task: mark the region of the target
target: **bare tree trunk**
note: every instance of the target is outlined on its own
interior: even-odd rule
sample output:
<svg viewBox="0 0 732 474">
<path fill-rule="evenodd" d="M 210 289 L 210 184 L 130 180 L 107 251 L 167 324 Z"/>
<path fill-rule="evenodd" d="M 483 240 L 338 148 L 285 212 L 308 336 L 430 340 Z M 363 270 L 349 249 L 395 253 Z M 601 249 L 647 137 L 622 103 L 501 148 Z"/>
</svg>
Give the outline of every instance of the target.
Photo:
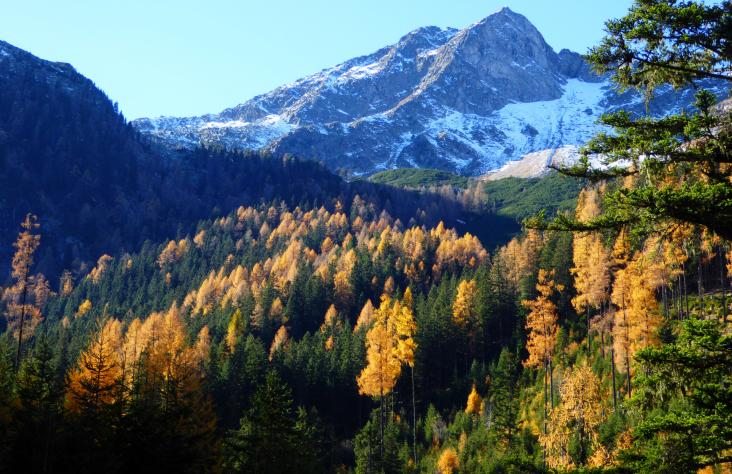
<svg viewBox="0 0 732 474">
<path fill-rule="evenodd" d="M 630 361 L 628 352 L 626 350 L 626 362 L 627 380 L 628 398 L 630 398 L 632 394 L 631 384 Z"/>
<path fill-rule="evenodd" d="M 416 445 L 416 408 L 415 393 L 414 372 L 414 368 L 415 367 L 411 366 L 411 376 L 412 394 L 413 422 L 413 452 L 415 466 L 418 463 Z"/>
<path fill-rule="evenodd" d="M 544 387 L 544 410 L 543 431 L 545 436 L 547 433 L 547 419 L 548 415 L 547 408 L 547 400 L 548 396 L 547 391 L 548 362 L 545 360 Z M 544 469 L 546 466 L 546 448 L 547 447 L 543 446 L 543 463 Z"/>
<path fill-rule="evenodd" d="M 605 345 L 604 330 L 602 330 L 600 331 L 601 343 L 600 347 L 601 351 L 601 355 L 602 359 L 605 359 Z"/>
<path fill-rule="evenodd" d="M 553 372 L 553 367 L 551 359 L 548 364 L 549 368 L 549 384 L 550 389 L 549 393 L 550 397 L 550 405 L 553 411 L 554 407 L 554 393 Z"/>
<path fill-rule="evenodd" d="M 19 370 L 19 366 L 21 357 L 22 343 L 23 332 L 25 316 L 26 303 L 27 295 L 28 275 L 26 270 L 23 279 L 23 290 L 21 300 L 21 306 L 20 321 L 18 339 L 18 345 L 15 366 L 16 371 Z"/>
<path fill-rule="evenodd" d="M 384 429 L 384 404 L 383 383 L 380 392 L 380 405 L 379 409 L 380 413 L 379 412 L 380 422 L 380 447 L 379 445 L 380 453 L 380 458 L 383 459 L 383 451 Z"/>
<path fill-rule="evenodd" d="M 682 291 L 681 286 L 681 276 L 679 275 L 676 282 L 676 296 L 675 300 L 677 312 L 677 317 L 679 320 L 683 319 Z"/>
<path fill-rule="evenodd" d="M 617 400 L 616 379 L 616 373 L 614 357 L 615 353 L 614 352 L 614 347 L 611 347 L 611 362 L 612 384 L 613 406 L 614 413 L 617 409 Z"/>
<path fill-rule="evenodd" d="M 590 321 L 590 311 L 589 304 L 586 309 L 587 332 L 587 353 L 588 363 L 591 356 L 591 335 L 590 330 L 591 326 Z"/>
<path fill-rule="evenodd" d="M 685 309 L 685 317 L 688 317 L 689 313 L 689 309 L 688 290 L 686 275 L 685 269 L 685 265 L 682 264 L 683 288 L 683 294 Z"/>
<path fill-rule="evenodd" d="M 718 251 L 719 256 L 720 274 L 720 285 L 722 293 L 722 317 L 723 321 L 726 321 L 727 311 L 726 285 L 726 283 L 724 250 L 721 246 Z"/>
<path fill-rule="evenodd" d="M 702 273 L 703 269 L 702 268 L 701 256 L 700 254 L 697 263 L 697 273 L 698 271 L 697 280 L 698 292 L 700 308 L 700 315 L 704 320 L 706 317 L 704 305 L 704 297 L 703 293 L 704 293 L 702 277 Z"/>
</svg>

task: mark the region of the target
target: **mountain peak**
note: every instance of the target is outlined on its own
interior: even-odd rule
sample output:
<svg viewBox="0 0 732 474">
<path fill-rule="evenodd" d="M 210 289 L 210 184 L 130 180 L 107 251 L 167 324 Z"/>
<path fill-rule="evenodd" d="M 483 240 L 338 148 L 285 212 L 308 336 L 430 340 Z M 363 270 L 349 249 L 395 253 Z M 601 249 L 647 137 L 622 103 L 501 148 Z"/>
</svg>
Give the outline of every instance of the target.
<svg viewBox="0 0 732 474">
<path fill-rule="evenodd" d="M 266 149 L 275 153 L 322 160 L 332 168 L 345 168 L 358 175 L 397 167 L 429 167 L 467 174 L 478 174 L 495 169 L 526 154 L 568 145 L 583 145 L 599 128 L 596 119 L 624 99 L 632 107 L 637 98 L 628 95 L 617 98 L 602 77 L 595 76 L 581 56 L 565 49 L 557 53 L 545 41 L 540 31 L 524 16 L 506 7 L 461 30 L 431 26 L 416 29 L 372 54 L 357 57 L 284 86 L 218 114 L 187 118 L 144 119 L 133 122 L 138 130 L 169 146 L 189 148 L 204 144 L 244 149 Z"/>
<path fill-rule="evenodd" d="M 496 12 L 492 15 L 489 16 L 493 16 L 496 15 L 511 16 L 518 16 L 522 17 L 524 16 L 514 11 L 507 6 L 503 6 Z"/>
</svg>

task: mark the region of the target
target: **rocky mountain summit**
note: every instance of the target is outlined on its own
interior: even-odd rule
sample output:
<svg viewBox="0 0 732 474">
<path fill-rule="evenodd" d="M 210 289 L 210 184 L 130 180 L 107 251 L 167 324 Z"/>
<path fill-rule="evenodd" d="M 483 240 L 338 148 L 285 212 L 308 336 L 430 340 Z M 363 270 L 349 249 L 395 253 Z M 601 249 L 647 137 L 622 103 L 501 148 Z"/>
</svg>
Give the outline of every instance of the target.
<svg viewBox="0 0 732 474">
<path fill-rule="evenodd" d="M 216 114 L 185 118 L 164 117 L 136 119 L 133 126 L 153 140 L 173 148 L 190 148 L 202 145 L 217 145 L 232 149 L 264 149 L 324 161 L 328 166 L 361 175 L 398 167 L 436 168 L 473 176 L 494 170 L 529 153 L 571 145 L 581 145 L 600 128 L 595 122 L 601 114 L 619 108 L 664 115 L 692 103 L 693 91 L 661 90 L 650 106 L 636 93 L 618 94 L 605 78 L 595 76 L 579 54 L 564 49 L 557 54 L 525 17 L 505 8 L 462 30 L 427 27 L 410 32 L 393 45 L 314 74 Z"/>
</svg>

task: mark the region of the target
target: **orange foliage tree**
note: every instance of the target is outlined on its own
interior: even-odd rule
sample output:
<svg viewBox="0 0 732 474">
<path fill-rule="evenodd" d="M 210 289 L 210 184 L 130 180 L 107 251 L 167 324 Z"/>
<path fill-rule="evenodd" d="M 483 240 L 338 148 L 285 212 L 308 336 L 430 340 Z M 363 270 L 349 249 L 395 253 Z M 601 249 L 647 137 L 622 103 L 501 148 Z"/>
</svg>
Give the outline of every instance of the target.
<svg viewBox="0 0 732 474">
<path fill-rule="evenodd" d="M 19 234 L 14 244 L 15 252 L 12 259 L 11 276 L 15 283 L 4 291 L 3 298 L 6 304 L 6 316 L 9 328 L 17 333 L 18 344 L 15 367 L 19 367 L 22 350 L 22 346 L 26 321 L 30 318 L 30 333 L 36 327 L 42 316 L 34 298 L 36 294 L 34 287 L 40 276 L 31 276 L 31 268 L 33 264 L 33 256 L 40 243 L 40 236 L 36 233 L 38 228 L 37 217 L 28 213 L 21 225 L 22 230 Z"/>
</svg>

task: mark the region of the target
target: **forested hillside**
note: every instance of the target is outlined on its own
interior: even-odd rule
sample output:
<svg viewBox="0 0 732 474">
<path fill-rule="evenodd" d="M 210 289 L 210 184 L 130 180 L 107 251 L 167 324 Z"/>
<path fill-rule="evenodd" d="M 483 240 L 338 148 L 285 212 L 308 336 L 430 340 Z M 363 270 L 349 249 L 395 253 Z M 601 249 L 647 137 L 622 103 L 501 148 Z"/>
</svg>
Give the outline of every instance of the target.
<svg viewBox="0 0 732 474">
<path fill-rule="evenodd" d="M 5 203 L 3 266 L 9 267 L 0 294 L 0 472 L 383 473 L 728 473 L 732 465 L 732 114 L 712 93 L 699 89 L 694 109 L 661 118 L 637 117 L 620 110 L 601 119 L 615 132 L 596 136 L 583 151 L 583 160 L 544 179 L 462 183 L 434 172 L 389 172 L 372 182 L 344 180 L 310 161 L 205 149 L 163 156 L 133 134 L 108 102 L 100 102 L 108 121 L 98 129 L 73 120 L 76 101 L 59 102 L 31 75 L 27 86 L 0 92 L 5 107 L 46 110 L 42 123 L 57 114 L 68 119 L 54 139 L 26 118 L 0 118 Z M 606 39 L 588 55 L 597 69 L 622 86 L 651 92 L 656 88 L 694 84 L 702 78 L 730 82 L 732 4 L 638 0 L 625 17 L 608 23 Z M 40 63 L 57 77 L 68 80 L 68 67 Z M 78 86 L 95 98 L 99 92 L 83 80 Z M 89 211 L 63 214 L 76 206 Z"/>
<path fill-rule="evenodd" d="M 11 245 L 18 224 L 29 211 L 35 213 L 41 221 L 44 244 L 36 258 L 39 269 L 55 280 L 64 269 L 83 274 L 102 253 L 116 254 L 137 249 L 146 241 L 174 237 L 179 233 L 190 233 L 200 219 L 227 214 L 241 205 L 254 205 L 276 199 L 293 206 L 300 204 L 321 205 L 338 198 L 347 206 L 356 195 L 408 222 L 411 217 L 428 220 L 433 226 L 440 219 L 453 223 L 456 216 L 472 210 L 459 202 L 455 194 L 428 195 L 365 182 L 348 183 L 315 162 L 254 152 L 234 153 L 218 149 L 200 149 L 175 153 L 161 150 L 141 139 L 112 103 L 91 81 L 77 73 L 70 65 L 44 61 L 6 43 L 0 42 L 0 78 L 0 210 L 0 266 L 4 274 L 11 256 Z M 510 235 L 518 229 L 507 220 L 496 216 L 496 223 Z M 495 242 L 505 242 L 505 235 L 496 233 Z"/>
</svg>

